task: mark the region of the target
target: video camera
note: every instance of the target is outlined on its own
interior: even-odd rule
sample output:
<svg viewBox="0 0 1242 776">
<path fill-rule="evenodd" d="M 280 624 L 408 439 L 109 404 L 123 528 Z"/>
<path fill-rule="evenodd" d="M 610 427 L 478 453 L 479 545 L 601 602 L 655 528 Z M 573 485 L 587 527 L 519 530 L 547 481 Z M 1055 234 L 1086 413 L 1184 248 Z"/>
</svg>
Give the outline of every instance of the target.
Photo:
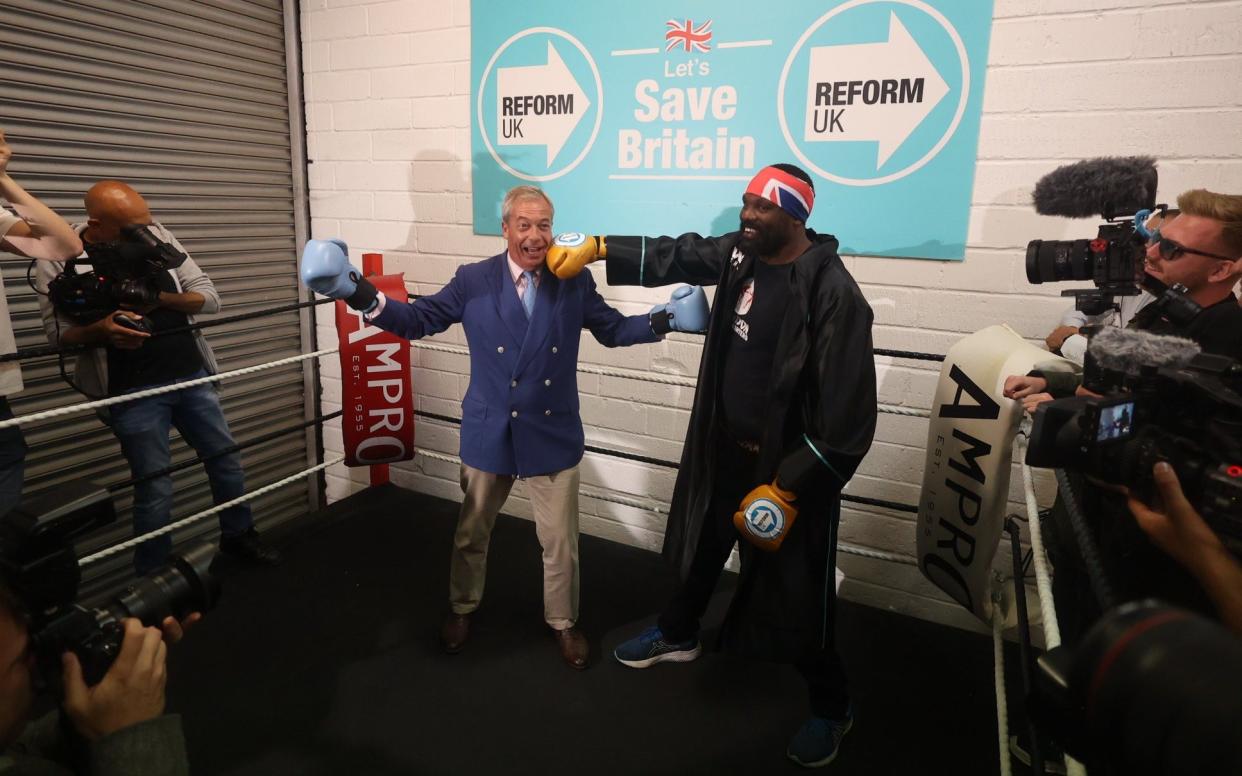
<svg viewBox="0 0 1242 776">
<path fill-rule="evenodd" d="M 1145 223 L 1154 214 L 1162 214 L 1168 209 L 1155 201 L 1158 177 L 1153 159 L 1145 156 L 1088 160 L 1057 168 L 1038 181 L 1032 194 L 1037 213 L 1075 218 L 1102 217 L 1106 223 L 1099 225 L 1095 239 L 1055 240 L 1030 240 L 1026 253 L 1026 275 L 1031 284 L 1090 279 L 1096 288 L 1062 291 L 1063 296 L 1075 296 L 1075 309 L 1095 316 L 1116 309 L 1116 296 L 1137 296 L 1145 290 L 1155 296 L 1155 303 L 1170 320 L 1187 322 L 1199 313 L 1199 306 L 1185 297 L 1183 286 L 1169 287 L 1143 271 L 1145 244 L 1151 236 Z"/>
<path fill-rule="evenodd" d="M 121 229 L 123 239 L 117 241 L 85 244 L 91 270 L 78 272 L 78 258 L 67 262 L 64 271 L 49 283 L 48 294 L 53 305 L 79 325 L 89 325 L 124 306 L 140 308 L 157 304 L 159 296 L 157 281 L 160 273 L 181 266 L 187 256 L 159 237 L 149 225 L 128 225 Z"/>
<path fill-rule="evenodd" d="M 1198 346 L 1187 340 L 1107 327 L 1090 340 L 1086 386 L 1104 397 L 1070 397 L 1041 404 L 1035 414 L 1026 461 L 1029 466 L 1067 469 L 1126 486 L 1146 500 L 1154 494 L 1153 465 L 1162 460 L 1171 463 L 1191 504 L 1234 552 L 1242 553 L 1242 364 L 1232 359 L 1199 352 Z"/>
<path fill-rule="evenodd" d="M 115 510 L 107 490 L 82 483 L 60 490 L 54 497 L 23 504 L 0 520 L 0 571 L 7 586 L 16 594 L 30 616 L 30 643 L 44 680 L 53 680 L 60 675 L 60 655 L 72 650 L 79 658 L 87 685 L 96 684 L 103 678 L 119 652 L 123 635 L 122 619 L 133 616 L 147 626 L 159 627 L 168 615 L 181 620 L 192 612 L 204 612 L 213 607 L 219 596 L 219 584 L 208 569 L 216 553 L 211 543 L 201 543 L 135 583 L 102 607 L 89 609 L 75 602 L 81 575 L 72 540 L 115 520 Z"/>
</svg>

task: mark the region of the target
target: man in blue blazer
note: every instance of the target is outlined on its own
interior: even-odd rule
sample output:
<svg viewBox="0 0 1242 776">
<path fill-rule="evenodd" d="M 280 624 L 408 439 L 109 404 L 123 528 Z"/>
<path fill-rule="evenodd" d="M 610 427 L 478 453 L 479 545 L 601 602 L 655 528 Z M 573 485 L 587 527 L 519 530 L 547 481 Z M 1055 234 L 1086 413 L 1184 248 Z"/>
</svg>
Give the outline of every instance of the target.
<svg viewBox="0 0 1242 776">
<path fill-rule="evenodd" d="M 669 330 L 689 331 L 705 329 L 708 311 L 701 288 L 687 294 L 683 288 L 669 305 L 659 305 L 648 314 L 625 317 L 602 300 L 590 272 L 562 281 L 543 266 L 552 239 L 553 204 L 543 192 L 534 186 L 518 186 L 507 193 L 502 206 L 502 230 L 509 249 L 491 258 L 461 267 L 441 291 L 411 303 L 384 298 L 349 265 L 341 243 L 311 240 L 303 254 L 302 279 L 310 288 L 364 311 L 372 324 L 412 340 L 437 333 L 462 322 L 470 349 L 470 382 L 462 404 L 461 447 L 461 484 L 464 495 L 450 564 L 450 612 L 441 629 L 442 646 L 452 654 L 462 649 L 468 635 L 470 614 L 480 605 L 484 586 L 488 543 L 495 519 L 517 477 L 525 480 L 532 505 L 537 535 L 543 550 L 545 619 L 555 634 L 564 660 L 576 670 L 586 667 L 589 644 L 579 629 L 578 514 L 579 463 L 585 450 L 576 377 L 581 329 L 587 329 L 607 348 L 658 341 Z"/>
</svg>

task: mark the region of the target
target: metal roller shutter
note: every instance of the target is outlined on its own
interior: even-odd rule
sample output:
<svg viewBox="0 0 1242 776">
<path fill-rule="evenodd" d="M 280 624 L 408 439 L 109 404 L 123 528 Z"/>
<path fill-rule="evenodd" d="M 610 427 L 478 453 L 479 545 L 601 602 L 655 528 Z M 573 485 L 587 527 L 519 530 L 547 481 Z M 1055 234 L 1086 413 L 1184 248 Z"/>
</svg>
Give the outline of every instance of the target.
<svg viewBox="0 0 1242 776">
<path fill-rule="evenodd" d="M 305 298 L 296 281 L 296 251 L 306 234 L 303 136 L 297 61 L 296 18 L 292 0 L 6 0 L 0 7 L 0 62 L 0 124 L 14 149 L 13 178 L 73 223 L 83 220 L 82 195 L 94 181 L 111 177 L 129 182 L 149 200 L 154 216 L 173 231 L 216 284 L 225 316 L 288 304 Z M 81 478 L 109 485 L 130 475 L 111 432 L 93 415 L 78 415 L 24 428 L 31 450 L 27 460 L 26 497 Z M 293 365 L 222 383 L 222 400 L 234 435 L 240 442 L 299 422 L 313 414 L 314 365 Z M 224 371 L 310 351 L 314 332 L 306 311 L 223 325 L 205 331 Z M 295 433 L 242 453 L 250 490 L 305 469 L 317 454 L 316 433 Z M 62 382 L 55 357 L 23 362 L 24 392 L 10 398 L 18 415 L 84 400 Z M 25 280 L 27 262 L 5 255 L 2 268 L 19 348 L 45 344 L 35 296 Z M 267 526 L 304 514 L 318 501 L 315 477 L 253 501 L 257 520 Z M 210 506 L 211 498 L 201 466 L 176 474 L 174 520 Z M 79 544 L 83 555 L 129 537 L 130 493 L 119 493 L 120 523 Z M 129 553 L 87 569 L 89 587 L 97 588 L 127 572 Z M 211 518 L 176 538 L 215 537 L 218 524 Z M 173 462 L 191 459 L 195 453 L 175 436 Z"/>
</svg>

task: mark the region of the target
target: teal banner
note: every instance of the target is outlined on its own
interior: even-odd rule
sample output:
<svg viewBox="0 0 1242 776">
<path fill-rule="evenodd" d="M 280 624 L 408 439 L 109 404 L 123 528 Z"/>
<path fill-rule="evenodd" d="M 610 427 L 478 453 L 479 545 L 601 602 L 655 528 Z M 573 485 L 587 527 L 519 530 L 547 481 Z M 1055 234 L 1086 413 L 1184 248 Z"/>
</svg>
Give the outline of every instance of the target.
<svg viewBox="0 0 1242 776">
<path fill-rule="evenodd" d="M 964 257 L 993 0 L 852 0 L 836 3 L 783 2 L 761 7 L 751 2 L 631 0 L 628 4 L 575 4 L 546 0 L 507 4 L 474 0 L 472 7 L 472 97 L 473 210 L 476 234 L 500 234 L 500 201 L 511 186 L 526 183 L 541 186 L 555 202 L 555 230 L 607 234 L 720 234 L 737 229 L 742 191 L 755 172 L 770 163 L 789 162 L 808 171 L 816 184 L 816 202 L 808 226 L 838 236 L 844 253 L 957 260 Z"/>
</svg>

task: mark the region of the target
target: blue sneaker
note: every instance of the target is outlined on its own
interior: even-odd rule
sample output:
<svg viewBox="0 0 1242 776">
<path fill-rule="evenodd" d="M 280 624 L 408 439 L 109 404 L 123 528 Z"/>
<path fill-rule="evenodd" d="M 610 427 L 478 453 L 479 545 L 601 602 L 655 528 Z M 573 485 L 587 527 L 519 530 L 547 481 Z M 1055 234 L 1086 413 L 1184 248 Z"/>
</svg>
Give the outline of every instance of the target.
<svg viewBox="0 0 1242 776">
<path fill-rule="evenodd" d="M 660 662 L 687 662 L 695 660 L 701 653 L 701 647 L 698 638 L 676 643 L 666 642 L 658 626 L 652 626 L 636 637 L 620 644 L 615 650 L 614 655 L 620 663 L 633 668 L 646 668 Z"/>
<path fill-rule="evenodd" d="M 851 728 L 853 723 L 852 714 L 848 712 L 844 719 L 835 720 L 818 717 L 813 717 L 803 724 L 791 741 L 787 749 L 787 756 L 796 763 L 804 767 L 822 767 L 832 762 L 837 756 L 842 739 Z"/>
</svg>

